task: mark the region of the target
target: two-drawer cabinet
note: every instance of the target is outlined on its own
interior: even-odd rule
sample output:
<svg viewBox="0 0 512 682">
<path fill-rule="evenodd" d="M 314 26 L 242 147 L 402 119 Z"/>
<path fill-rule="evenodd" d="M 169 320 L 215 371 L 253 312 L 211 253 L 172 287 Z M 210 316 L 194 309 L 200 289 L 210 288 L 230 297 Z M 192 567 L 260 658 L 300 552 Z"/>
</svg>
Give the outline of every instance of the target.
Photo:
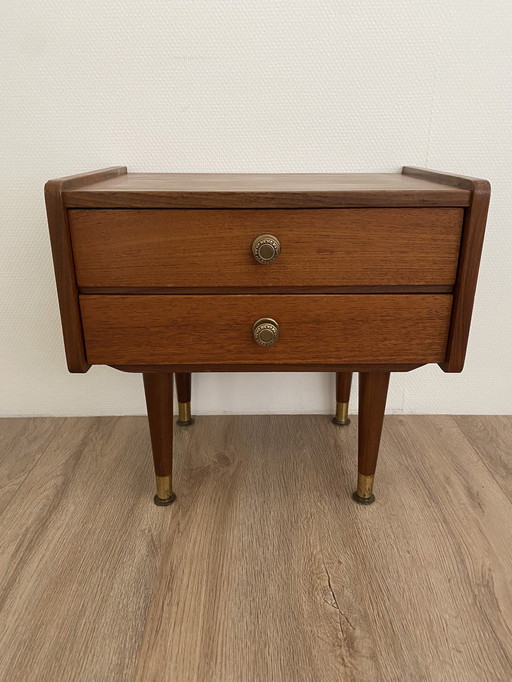
<svg viewBox="0 0 512 682">
<path fill-rule="evenodd" d="M 366 504 L 374 500 L 372 491 L 390 371 L 407 371 L 428 363 L 438 363 L 447 372 L 459 372 L 463 367 L 490 191 L 488 182 L 405 167 L 402 174 L 358 175 L 221 175 L 127 174 L 123 167 L 47 182 L 46 200 L 68 365 L 71 372 L 83 372 L 96 363 L 143 374 L 157 481 L 156 503 L 165 505 L 176 499 L 172 488 L 173 372 L 176 376 L 180 425 L 192 424 L 190 405 L 190 373 L 204 371 L 333 371 L 337 373 L 336 425 L 347 425 L 352 371 L 360 372 L 359 431 L 359 475 L 355 500 Z"/>
</svg>

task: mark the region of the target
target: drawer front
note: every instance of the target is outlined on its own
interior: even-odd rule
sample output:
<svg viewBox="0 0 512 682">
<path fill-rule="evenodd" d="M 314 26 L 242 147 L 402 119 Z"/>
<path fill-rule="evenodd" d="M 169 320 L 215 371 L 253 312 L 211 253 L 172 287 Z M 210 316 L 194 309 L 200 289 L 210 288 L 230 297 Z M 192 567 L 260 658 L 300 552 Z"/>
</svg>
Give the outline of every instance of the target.
<svg viewBox="0 0 512 682">
<path fill-rule="evenodd" d="M 92 364 L 126 365 L 167 364 L 220 365 L 248 364 L 255 365 L 304 364 L 419 364 L 444 361 L 453 296 L 447 294 L 287 295 L 263 295 L 81 295 L 80 302 L 88 362 Z M 279 338 L 274 345 L 265 348 L 256 343 L 253 336 L 253 324 L 261 318 L 271 318 L 279 324 Z"/>
<path fill-rule="evenodd" d="M 463 208 L 402 208 L 360 209 L 228 210 L 194 210 L 182 209 L 124 210 L 82 209 L 69 210 L 69 217 L 78 287 L 211 287 L 384 286 L 454 285 L 463 216 Z M 261 234 L 272 234 L 280 241 L 281 253 L 272 264 L 260 264 L 253 255 L 252 243 Z"/>
</svg>

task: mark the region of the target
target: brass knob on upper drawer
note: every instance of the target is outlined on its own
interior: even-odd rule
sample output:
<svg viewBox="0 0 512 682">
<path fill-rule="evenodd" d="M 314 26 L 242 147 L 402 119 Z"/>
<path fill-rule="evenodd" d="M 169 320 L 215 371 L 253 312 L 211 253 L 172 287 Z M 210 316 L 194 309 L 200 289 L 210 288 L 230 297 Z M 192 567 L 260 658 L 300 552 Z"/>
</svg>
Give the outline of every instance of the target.
<svg viewBox="0 0 512 682">
<path fill-rule="evenodd" d="M 255 259 L 262 264 L 269 264 L 275 261 L 279 257 L 281 246 L 279 240 L 274 236 L 270 234 L 262 234 L 255 238 L 252 244 L 252 252 Z"/>
<path fill-rule="evenodd" d="M 274 320 L 270 318 L 261 318 L 254 323 L 253 328 L 253 336 L 256 343 L 261 346 L 272 346 L 279 339 L 279 324 Z"/>
</svg>

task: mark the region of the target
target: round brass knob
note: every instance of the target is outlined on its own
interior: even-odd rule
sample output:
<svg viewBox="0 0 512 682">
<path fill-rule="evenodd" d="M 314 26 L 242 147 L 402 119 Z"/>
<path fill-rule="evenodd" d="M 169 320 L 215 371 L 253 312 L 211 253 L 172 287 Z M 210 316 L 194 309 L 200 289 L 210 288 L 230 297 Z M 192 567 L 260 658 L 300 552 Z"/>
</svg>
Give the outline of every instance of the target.
<svg viewBox="0 0 512 682">
<path fill-rule="evenodd" d="M 253 336 L 255 341 L 258 345 L 267 347 L 272 345 L 279 339 L 279 324 L 274 320 L 270 318 L 261 318 L 254 323 L 253 328 Z"/>
<path fill-rule="evenodd" d="M 275 261 L 279 257 L 281 246 L 279 241 L 275 236 L 268 234 L 262 234 L 255 238 L 252 244 L 252 252 L 255 259 L 262 264 L 269 264 Z"/>
</svg>

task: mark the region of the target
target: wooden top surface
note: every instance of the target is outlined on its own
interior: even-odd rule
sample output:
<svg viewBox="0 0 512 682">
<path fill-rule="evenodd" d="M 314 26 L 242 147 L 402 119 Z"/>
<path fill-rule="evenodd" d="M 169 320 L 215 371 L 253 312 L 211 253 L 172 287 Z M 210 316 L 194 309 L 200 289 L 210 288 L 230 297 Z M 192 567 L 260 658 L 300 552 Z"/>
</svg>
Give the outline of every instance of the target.
<svg viewBox="0 0 512 682">
<path fill-rule="evenodd" d="M 469 204 L 471 192 L 467 189 L 398 173 L 366 174 L 186 174 L 164 173 L 126 173 L 118 176 L 69 189 L 63 188 L 64 203 L 69 207 L 149 208 L 153 207 L 226 208 L 256 208 L 372 206 L 465 206 Z"/>
</svg>

